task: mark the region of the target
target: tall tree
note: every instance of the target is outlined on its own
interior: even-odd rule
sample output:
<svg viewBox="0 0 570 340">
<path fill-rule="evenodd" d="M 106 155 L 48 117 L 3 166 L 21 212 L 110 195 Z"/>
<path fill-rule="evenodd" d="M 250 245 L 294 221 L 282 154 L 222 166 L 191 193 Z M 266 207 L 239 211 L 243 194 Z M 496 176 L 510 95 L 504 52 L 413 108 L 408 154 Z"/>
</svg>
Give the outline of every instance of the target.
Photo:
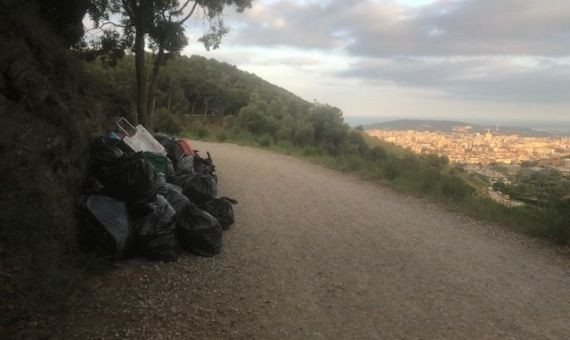
<svg viewBox="0 0 570 340">
<path fill-rule="evenodd" d="M 129 43 L 124 45 L 129 48 L 135 53 L 135 61 L 136 79 L 137 87 L 136 91 L 137 95 L 137 114 L 139 123 L 145 125 L 146 123 L 146 80 L 145 57 L 145 42 L 146 36 L 153 22 L 158 6 L 162 1 L 158 0 L 93 0 L 93 4 L 89 11 L 97 26 L 103 28 L 106 34 L 109 32 L 109 27 L 122 29 L 123 37 L 124 41 Z M 119 23 L 109 20 L 117 17 L 121 18 Z"/>
<path fill-rule="evenodd" d="M 222 38 L 228 31 L 223 22 L 222 14 L 225 7 L 234 5 L 239 13 L 251 6 L 251 0 L 123 0 L 92 0 L 93 5 L 90 12 L 98 27 L 109 26 L 122 29 L 124 40 L 132 43 L 131 49 L 135 55 L 137 90 L 137 109 L 139 124 L 148 125 L 147 109 L 151 114 L 154 107 L 154 97 L 159 75 L 159 71 L 166 53 L 179 53 L 188 42 L 184 34 L 184 23 L 196 13 L 200 13 L 209 22 L 209 28 L 199 40 L 207 49 L 219 47 Z M 146 85 L 147 79 L 145 67 L 145 51 L 147 38 L 151 39 L 151 45 L 157 53 L 153 66 L 148 93 Z M 121 19 L 119 24 L 108 19 L 117 17 Z"/>
<path fill-rule="evenodd" d="M 165 53 L 173 54 L 177 54 L 186 46 L 188 42 L 184 33 L 183 24 L 193 15 L 199 3 L 195 2 L 189 12 L 181 20 L 176 17 L 183 15 L 185 7 L 192 1 L 187 0 L 181 8 L 168 6 L 162 9 L 161 15 L 157 16 L 154 26 L 150 30 L 149 35 L 152 41 L 151 46 L 156 51 L 149 86 L 147 98 L 147 109 L 148 121 L 152 117 L 155 106 L 155 94 L 158 83 L 159 73 L 160 68 L 165 60 Z"/>
</svg>

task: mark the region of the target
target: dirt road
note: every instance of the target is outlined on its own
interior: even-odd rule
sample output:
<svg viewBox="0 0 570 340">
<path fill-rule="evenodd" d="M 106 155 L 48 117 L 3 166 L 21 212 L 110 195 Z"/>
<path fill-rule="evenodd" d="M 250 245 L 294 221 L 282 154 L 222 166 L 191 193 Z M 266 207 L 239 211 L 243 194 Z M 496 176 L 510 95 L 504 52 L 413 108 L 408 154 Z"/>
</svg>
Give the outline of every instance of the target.
<svg viewBox="0 0 570 340">
<path fill-rule="evenodd" d="M 223 254 L 214 258 L 200 258 L 185 254 L 175 263 L 159 264 L 138 260 L 121 263 L 117 269 L 91 283 L 89 289 L 75 297 L 75 305 L 67 323 L 66 338 L 201 339 L 207 338 L 280 339 L 497 339 L 570 339 L 570 268 L 568 257 L 557 255 L 556 250 L 522 236 L 457 215 L 427 202 L 373 186 L 366 182 L 290 157 L 255 149 L 223 144 L 196 143 L 199 150 L 211 152 L 218 167 L 221 194 L 239 199 L 237 223 L 225 236 Z"/>
</svg>

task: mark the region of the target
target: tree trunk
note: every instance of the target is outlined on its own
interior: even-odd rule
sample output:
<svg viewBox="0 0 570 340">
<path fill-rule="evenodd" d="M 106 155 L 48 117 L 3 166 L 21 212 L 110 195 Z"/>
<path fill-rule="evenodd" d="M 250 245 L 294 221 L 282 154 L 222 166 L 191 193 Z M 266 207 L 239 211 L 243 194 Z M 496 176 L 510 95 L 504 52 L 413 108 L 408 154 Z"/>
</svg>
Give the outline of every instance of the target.
<svg viewBox="0 0 570 340">
<path fill-rule="evenodd" d="M 198 96 L 196 95 L 195 94 L 195 98 L 192 108 L 191 115 L 193 115 L 194 114 L 196 105 L 198 100 Z"/>
<path fill-rule="evenodd" d="M 207 114 L 209 101 L 205 101 L 205 108 L 203 118 L 204 121 L 205 119 Z"/>
<path fill-rule="evenodd" d="M 163 44 L 160 44 L 159 50 L 154 62 L 153 68 L 152 72 L 148 91 L 147 106 L 147 118 L 150 122 L 153 114 L 154 114 L 155 102 L 155 96 L 157 85 L 158 85 L 159 71 L 162 61 L 164 54 L 164 48 Z"/>
<path fill-rule="evenodd" d="M 171 110 L 172 96 L 172 79 L 170 76 L 168 79 L 168 89 L 167 104 L 167 108 L 169 112 Z"/>
<path fill-rule="evenodd" d="M 143 126 L 147 124 L 146 115 L 146 83 L 145 60 L 145 37 L 146 33 L 142 19 L 142 14 L 140 8 L 138 8 L 135 29 L 136 29 L 135 36 L 135 62 L 137 85 L 137 101 L 138 123 L 143 125 Z"/>
</svg>

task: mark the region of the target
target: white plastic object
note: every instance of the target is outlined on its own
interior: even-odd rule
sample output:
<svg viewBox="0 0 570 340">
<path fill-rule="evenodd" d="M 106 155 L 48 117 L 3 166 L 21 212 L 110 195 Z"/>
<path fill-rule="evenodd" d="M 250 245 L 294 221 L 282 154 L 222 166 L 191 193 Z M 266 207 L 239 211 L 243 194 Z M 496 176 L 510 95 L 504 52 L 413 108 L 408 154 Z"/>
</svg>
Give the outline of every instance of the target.
<svg viewBox="0 0 570 340">
<path fill-rule="evenodd" d="M 117 121 L 116 124 L 120 130 L 122 130 L 125 134 L 123 141 L 136 152 L 150 152 L 164 156 L 168 155 L 165 148 L 140 124 L 135 127 L 134 128 L 126 118 L 123 117 Z"/>
</svg>

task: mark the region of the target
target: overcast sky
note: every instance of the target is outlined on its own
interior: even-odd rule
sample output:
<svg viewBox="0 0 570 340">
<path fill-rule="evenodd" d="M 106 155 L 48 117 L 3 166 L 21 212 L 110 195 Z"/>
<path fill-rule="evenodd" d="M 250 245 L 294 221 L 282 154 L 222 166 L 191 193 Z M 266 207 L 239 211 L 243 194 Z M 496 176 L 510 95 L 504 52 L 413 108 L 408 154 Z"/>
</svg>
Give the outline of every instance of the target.
<svg viewBox="0 0 570 340">
<path fill-rule="evenodd" d="M 228 62 L 287 89 L 308 100 L 315 99 L 341 108 L 345 116 L 416 117 L 449 119 L 546 120 L 570 121 L 570 0 L 263 0 L 254 0 L 254 6 L 241 15 L 228 10 L 224 18 L 231 31 L 225 38 L 219 50 L 208 52 L 194 41 L 198 38 L 196 27 L 188 29 L 193 41 L 184 54 L 198 54 Z"/>
</svg>

